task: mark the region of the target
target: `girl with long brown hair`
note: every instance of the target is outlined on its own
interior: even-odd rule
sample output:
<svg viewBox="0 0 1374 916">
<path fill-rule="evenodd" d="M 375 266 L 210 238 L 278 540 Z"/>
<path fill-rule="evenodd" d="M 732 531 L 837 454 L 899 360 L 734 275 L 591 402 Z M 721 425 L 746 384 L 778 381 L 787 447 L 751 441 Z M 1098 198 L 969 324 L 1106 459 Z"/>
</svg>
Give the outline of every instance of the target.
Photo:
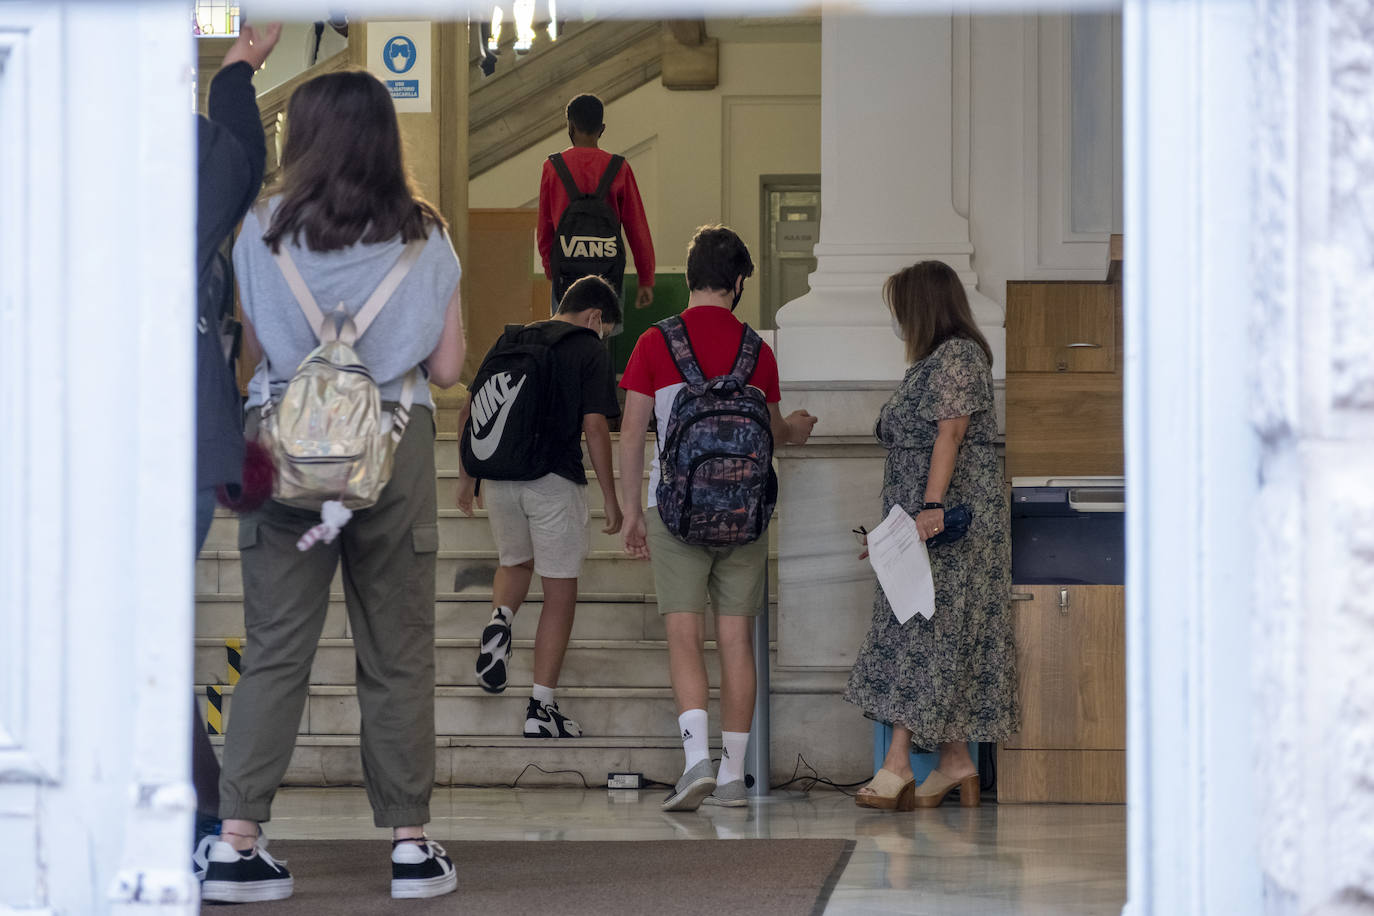
<svg viewBox="0 0 1374 916">
<path fill-rule="evenodd" d="M 298 550 L 298 541 L 319 522 L 319 515 L 272 501 L 240 518 L 239 537 L 247 640 L 242 677 L 235 687 L 220 784 L 222 835 L 210 849 L 202 899 L 235 902 L 282 899 L 294 890 L 290 873 L 261 847 L 259 824 L 269 819 L 271 802 L 289 763 L 308 693 L 311 665 L 330 602 L 330 584 L 339 565 L 355 653 L 363 772 L 376 825 L 393 829 L 391 896 L 428 897 L 450 892 L 457 885 L 453 865 L 442 848 L 424 837 L 435 765 L 434 664 L 435 561 L 438 543 L 433 408 L 428 382 L 445 388 L 457 382 L 464 356 L 458 285 L 460 270 L 440 214 L 417 194 L 406 172 L 396 114 L 386 87 L 365 71 L 323 74 L 301 86 L 289 100 L 281 180 L 246 217 L 233 255 L 245 320 L 248 359 L 258 361 L 248 400 L 248 430 L 253 435 L 262 406 L 277 398 L 318 339 L 306 302 L 312 298 L 328 320 L 356 316 L 375 291 L 401 280 L 357 340 L 355 350 L 376 382 L 385 408 L 410 408 L 395 454 L 391 477 L 374 506 L 357 510 L 334 542 Z"/>
<path fill-rule="evenodd" d="M 928 548 L 936 598 L 934 615 L 898 622 L 880 585 L 876 587 L 872 624 L 851 673 L 845 696 L 868 716 L 892 727 L 892 740 L 881 769 L 855 798 L 859 806 L 902 810 L 937 806 L 955 789 L 965 807 L 979 804 L 979 777 L 968 743 L 998 741 L 1020 730 L 1010 607 L 1009 519 L 996 452 L 991 349 L 975 323 L 958 273 L 940 261 L 923 261 L 890 276 L 884 287 L 884 297 L 892 313 L 894 331 L 904 342 L 911 367 L 880 413 L 876 437 L 888 449 L 882 495 L 883 518 L 897 504 L 913 516 L 922 542 L 943 531 L 946 510 L 965 506 L 973 517 L 962 539 Z M 914 749 L 939 751 L 938 763 L 917 787 L 909 757 Z"/>
</svg>

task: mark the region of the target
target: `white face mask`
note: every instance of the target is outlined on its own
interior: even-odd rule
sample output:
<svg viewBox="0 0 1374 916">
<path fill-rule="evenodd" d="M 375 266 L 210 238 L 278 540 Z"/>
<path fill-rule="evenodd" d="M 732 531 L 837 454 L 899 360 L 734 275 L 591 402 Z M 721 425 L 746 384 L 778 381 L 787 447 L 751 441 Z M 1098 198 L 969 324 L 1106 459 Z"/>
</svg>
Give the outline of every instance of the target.
<svg viewBox="0 0 1374 916">
<path fill-rule="evenodd" d="M 894 313 L 890 316 L 891 320 L 891 325 L 894 335 L 900 340 L 905 341 L 906 338 L 904 329 Z"/>
</svg>

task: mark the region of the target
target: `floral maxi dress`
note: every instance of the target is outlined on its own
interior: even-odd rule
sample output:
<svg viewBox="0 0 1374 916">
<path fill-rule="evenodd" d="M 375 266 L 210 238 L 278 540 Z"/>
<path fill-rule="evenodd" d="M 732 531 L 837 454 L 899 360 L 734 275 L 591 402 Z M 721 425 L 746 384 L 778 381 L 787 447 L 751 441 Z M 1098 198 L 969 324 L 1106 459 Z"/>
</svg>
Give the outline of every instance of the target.
<svg viewBox="0 0 1374 916">
<path fill-rule="evenodd" d="M 853 667 L 844 696 L 876 721 L 910 729 L 915 747 L 932 750 L 945 741 L 999 741 L 1020 730 L 1015 651 L 1010 606 L 1009 512 L 995 450 L 996 427 L 991 370 L 979 345 L 965 338 L 950 338 L 910 369 L 881 412 L 876 435 L 887 450 L 882 497 L 883 518 L 895 503 L 915 517 L 923 501 L 939 419 L 971 417 L 944 500 L 945 507 L 968 505 L 974 514 L 967 534 L 959 541 L 929 549 L 935 592 L 935 611 L 930 621 L 918 614 L 905 624 L 898 622 L 880 585 L 875 586 L 872 624 Z"/>
</svg>

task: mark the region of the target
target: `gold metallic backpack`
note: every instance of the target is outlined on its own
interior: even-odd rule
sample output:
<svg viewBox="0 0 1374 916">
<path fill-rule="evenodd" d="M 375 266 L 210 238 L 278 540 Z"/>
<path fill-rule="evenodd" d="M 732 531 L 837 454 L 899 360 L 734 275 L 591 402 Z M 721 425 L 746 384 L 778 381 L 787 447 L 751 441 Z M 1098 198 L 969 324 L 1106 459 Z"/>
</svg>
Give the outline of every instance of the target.
<svg viewBox="0 0 1374 916">
<path fill-rule="evenodd" d="M 384 415 L 378 385 L 355 351 L 355 344 L 379 314 L 421 254 L 426 242 L 418 239 L 407 244 L 395 264 L 355 317 L 346 316 L 341 302 L 337 313 L 327 316 L 320 310 L 284 244 L 274 258 L 320 344 L 302 361 L 279 400 L 266 399 L 261 411 L 259 440 L 272 457 L 276 470 L 272 498 L 292 506 L 318 511 L 326 501 L 339 501 L 348 509 L 366 508 L 376 502 L 391 476 L 395 449 L 405 431 L 420 369 L 412 369 L 405 377 L 399 407 Z"/>
</svg>

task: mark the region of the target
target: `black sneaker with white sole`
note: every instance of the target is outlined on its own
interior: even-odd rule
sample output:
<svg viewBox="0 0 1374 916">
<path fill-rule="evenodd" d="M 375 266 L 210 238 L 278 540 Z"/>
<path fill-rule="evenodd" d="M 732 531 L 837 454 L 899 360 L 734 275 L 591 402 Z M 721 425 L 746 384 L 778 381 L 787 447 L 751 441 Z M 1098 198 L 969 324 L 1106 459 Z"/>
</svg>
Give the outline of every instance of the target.
<svg viewBox="0 0 1374 916">
<path fill-rule="evenodd" d="M 456 888 L 456 871 L 451 859 L 438 843 L 426 838 L 419 841 L 411 840 L 394 841 L 391 857 L 392 865 L 391 897 L 399 899 L 411 899 L 435 897 L 453 892 Z"/>
<path fill-rule="evenodd" d="M 259 845 L 246 852 L 240 852 L 226 842 L 218 839 L 209 849 L 201 892 L 201 899 L 208 902 L 241 903 L 288 899 L 293 894 L 293 879 L 288 870 Z"/>
<path fill-rule="evenodd" d="M 527 709 L 527 716 L 524 728 L 524 736 L 530 738 L 574 738 L 583 736 L 580 725 L 559 711 L 557 703 L 544 704 L 535 698 L 530 697 Z"/>
<path fill-rule="evenodd" d="M 507 684 L 507 671 L 510 653 L 512 632 L 511 619 L 513 615 L 506 607 L 495 609 L 492 620 L 483 630 L 475 669 L 479 687 L 490 693 L 502 693 Z"/>
</svg>

